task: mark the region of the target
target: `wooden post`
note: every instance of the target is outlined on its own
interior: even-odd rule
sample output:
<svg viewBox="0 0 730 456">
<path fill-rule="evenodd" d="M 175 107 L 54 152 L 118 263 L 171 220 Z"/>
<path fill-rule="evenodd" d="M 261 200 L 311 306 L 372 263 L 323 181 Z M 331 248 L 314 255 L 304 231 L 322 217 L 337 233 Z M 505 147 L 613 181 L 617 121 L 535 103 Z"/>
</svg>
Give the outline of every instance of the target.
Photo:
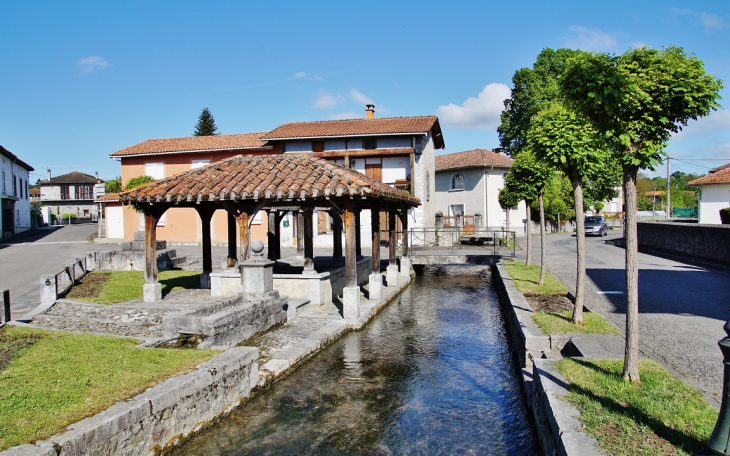
<svg viewBox="0 0 730 456">
<path fill-rule="evenodd" d="M 372 242 L 372 273 L 380 273 L 380 214 L 378 209 L 374 206 L 371 209 L 371 220 Z"/>
<path fill-rule="evenodd" d="M 356 229 L 355 216 L 352 205 L 348 204 L 345 209 L 345 228 L 346 236 L 345 249 L 346 287 L 357 287 L 356 247 Z"/>
<path fill-rule="evenodd" d="M 303 209 L 303 235 L 304 253 L 304 257 L 307 258 L 313 259 L 314 255 L 313 248 L 313 208 L 309 207 Z"/>
<path fill-rule="evenodd" d="M 388 213 L 388 223 L 389 245 L 389 265 L 396 265 L 396 212 L 394 208 L 389 208 Z"/>
<path fill-rule="evenodd" d="M 145 212 L 144 216 L 145 224 L 145 284 L 158 284 L 158 277 L 156 249 L 156 226 L 158 219 L 151 213 Z"/>
<path fill-rule="evenodd" d="M 4 323 L 11 321 L 10 297 L 10 291 L 7 289 L 2 290 L 2 294 L 4 314 Z"/>
<path fill-rule="evenodd" d="M 361 244 L 361 220 L 360 216 L 361 212 L 359 209 L 354 212 L 355 219 L 356 247 L 356 257 L 358 258 L 362 257 Z"/>
<path fill-rule="evenodd" d="M 402 232 L 403 230 L 402 237 L 402 256 L 407 257 L 409 253 L 409 247 L 408 224 L 408 207 L 403 205 L 402 212 L 402 218 L 401 216 L 402 224 Z"/>
<path fill-rule="evenodd" d="M 296 214 L 296 222 L 295 226 L 296 230 L 297 246 L 297 256 L 304 256 L 304 242 L 303 244 L 304 218 L 303 211 L 300 209 Z"/>
<path fill-rule="evenodd" d="M 216 208 L 196 206 L 195 208 L 201 220 L 202 228 L 202 245 L 203 275 L 207 274 L 209 275 L 212 271 L 212 260 L 211 237 L 211 231 L 210 226 L 212 217 Z M 206 280 L 205 284 L 201 282 L 201 285 L 210 284 Z"/>
<path fill-rule="evenodd" d="M 229 211 L 227 217 L 228 241 L 228 256 L 229 262 L 228 266 L 230 266 L 233 262 L 237 260 L 237 240 L 236 219 L 234 215 Z"/>
<path fill-rule="evenodd" d="M 278 244 L 277 233 L 277 227 L 278 223 L 276 210 L 266 210 L 267 216 L 268 228 L 267 232 L 268 254 L 268 259 L 274 261 L 278 259 L 276 249 L 276 245 Z"/>
<path fill-rule="evenodd" d="M 274 244 L 275 260 L 281 259 L 281 222 L 286 214 L 286 212 L 275 211 L 275 225 L 274 230 L 275 242 Z"/>
<path fill-rule="evenodd" d="M 241 214 L 236 217 L 236 219 L 239 225 L 239 240 L 240 246 L 239 261 L 242 262 L 250 258 L 250 242 L 249 219 L 249 215 L 247 211 L 242 211 Z"/>
<path fill-rule="evenodd" d="M 332 219 L 333 227 L 333 260 L 342 260 L 342 220 L 340 215 L 335 211 L 331 209 L 330 214 Z"/>
</svg>

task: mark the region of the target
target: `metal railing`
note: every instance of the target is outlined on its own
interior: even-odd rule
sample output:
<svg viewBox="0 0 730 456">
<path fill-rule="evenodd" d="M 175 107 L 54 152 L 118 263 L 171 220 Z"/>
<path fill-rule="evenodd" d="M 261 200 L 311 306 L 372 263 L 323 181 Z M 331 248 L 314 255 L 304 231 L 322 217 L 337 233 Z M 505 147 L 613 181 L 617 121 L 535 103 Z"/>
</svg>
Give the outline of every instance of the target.
<svg viewBox="0 0 730 456">
<path fill-rule="evenodd" d="M 468 249 L 473 250 L 484 250 L 484 254 L 516 256 L 516 233 L 512 231 L 498 230 L 476 227 L 470 227 L 465 233 L 462 227 L 448 227 L 444 228 L 413 228 L 409 230 L 409 255 L 432 254 L 446 253 L 455 254 L 462 250 Z"/>
</svg>

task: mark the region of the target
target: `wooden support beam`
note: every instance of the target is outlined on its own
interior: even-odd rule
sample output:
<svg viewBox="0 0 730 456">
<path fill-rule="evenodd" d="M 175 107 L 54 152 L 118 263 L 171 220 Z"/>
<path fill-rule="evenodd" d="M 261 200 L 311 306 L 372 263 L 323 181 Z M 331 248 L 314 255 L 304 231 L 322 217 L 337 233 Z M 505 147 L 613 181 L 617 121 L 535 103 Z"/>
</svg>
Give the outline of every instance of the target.
<svg viewBox="0 0 730 456">
<path fill-rule="evenodd" d="M 404 206 L 401 210 L 402 218 L 401 216 L 402 224 L 402 256 L 406 258 L 409 254 L 409 244 L 408 221 L 408 207 Z"/>
<path fill-rule="evenodd" d="M 396 210 L 392 207 L 388 209 L 388 224 L 389 246 L 389 265 L 396 265 Z"/>
<path fill-rule="evenodd" d="M 233 213 L 227 210 L 227 219 L 228 241 L 228 266 L 230 266 L 238 259 L 237 252 L 237 239 L 238 233 L 236 227 L 236 219 Z"/>
<path fill-rule="evenodd" d="M 313 259 L 314 255 L 313 248 L 313 208 L 309 207 L 305 207 L 303 210 L 303 233 L 304 253 L 304 257 L 307 258 Z"/>
<path fill-rule="evenodd" d="M 333 229 L 333 259 L 338 260 L 342 259 L 342 219 L 335 209 L 329 212 L 332 219 Z"/>
<path fill-rule="evenodd" d="M 356 232 L 355 216 L 352 204 L 347 204 L 345 208 L 345 232 L 346 236 L 345 249 L 345 259 L 346 277 L 345 287 L 357 287 L 357 279 L 356 250 L 355 246 L 356 242 Z"/>
<path fill-rule="evenodd" d="M 207 206 L 196 206 L 195 208 L 201 220 L 202 230 L 202 240 L 201 238 L 202 248 L 203 272 L 204 274 L 212 272 L 212 257 L 211 234 L 211 220 L 215 211 L 215 207 Z"/>
<path fill-rule="evenodd" d="M 277 231 L 278 225 L 277 214 L 277 210 L 266 210 L 267 218 L 267 222 L 268 226 L 267 233 L 268 255 L 268 259 L 274 261 L 278 259 L 276 249 L 277 244 L 278 246 Z"/>
<path fill-rule="evenodd" d="M 356 240 L 356 257 L 358 258 L 362 257 L 361 242 L 361 217 L 360 219 L 361 212 L 359 209 L 355 210 Z"/>
<path fill-rule="evenodd" d="M 238 215 L 237 214 L 236 219 L 239 225 L 239 240 L 240 246 L 239 257 L 239 261 L 242 262 L 250 258 L 250 238 L 249 219 L 249 215 L 245 210 Z"/>
<path fill-rule="evenodd" d="M 372 269 L 373 273 L 380 273 L 380 216 L 379 209 L 373 205 L 371 208 L 371 221 L 372 243 Z"/>
<path fill-rule="evenodd" d="M 154 212 L 145 212 L 144 216 L 145 226 L 145 284 L 158 284 L 158 277 L 156 247 L 156 226 L 159 219 Z"/>
<path fill-rule="evenodd" d="M 304 216 L 303 212 L 300 208 L 299 211 L 295 213 L 295 225 L 297 244 L 297 256 L 304 256 L 304 245 L 303 241 L 304 237 Z"/>
</svg>

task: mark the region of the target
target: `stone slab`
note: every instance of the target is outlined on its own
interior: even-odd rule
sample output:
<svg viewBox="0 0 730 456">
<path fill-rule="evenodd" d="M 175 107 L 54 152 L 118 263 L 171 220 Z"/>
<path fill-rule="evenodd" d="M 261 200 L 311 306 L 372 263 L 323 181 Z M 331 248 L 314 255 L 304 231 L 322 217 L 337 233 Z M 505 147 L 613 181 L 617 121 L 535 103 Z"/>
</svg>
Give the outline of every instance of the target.
<svg viewBox="0 0 730 456">
<path fill-rule="evenodd" d="M 625 353 L 625 341 L 622 337 L 615 335 L 585 334 L 572 336 L 561 352 L 565 357 L 581 357 L 587 359 L 624 359 Z"/>
</svg>

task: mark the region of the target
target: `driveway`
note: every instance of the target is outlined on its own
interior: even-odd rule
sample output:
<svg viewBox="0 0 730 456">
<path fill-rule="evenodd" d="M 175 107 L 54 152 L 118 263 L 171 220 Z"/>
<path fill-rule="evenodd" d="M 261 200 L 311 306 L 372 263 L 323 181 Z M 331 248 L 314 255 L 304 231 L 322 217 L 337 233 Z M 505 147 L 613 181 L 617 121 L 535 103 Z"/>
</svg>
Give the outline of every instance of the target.
<svg viewBox="0 0 730 456">
<path fill-rule="evenodd" d="M 714 400 L 716 408 L 721 402 L 723 370 L 723 358 L 716 342 L 726 335 L 722 328 L 729 317 L 727 298 L 730 294 L 730 278 L 727 272 L 705 268 L 639 253 L 639 306 L 640 346 L 648 354 L 666 365 L 676 374 Z M 586 238 L 587 277 L 585 306 L 590 310 L 601 314 L 625 335 L 625 249 L 606 244 L 604 240 L 619 238 L 620 234 L 610 231 L 608 238 Z M 573 292 L 575 288 L 576 262 L 576 238 L 569 234 L 553 234 L 546 237 L 548 270 Z M 540 236 L 533 236 L 532 261 L 540 264 Z M 526 252 L 521 250 L 517 255 L 524 260 Z"/>
<path fill-rule="evenodd" d="M 76 258 L 92 251 L 110 250 L 109 246 L 100 245 L 89 241 L 90 237 L 97 232 L 97 225 L 88 224 L 45 228 L 29 233 L 24 233 L 10 240 L 0 242 L 0 289 L 10 289 L 11 313 L 12 318 L 19 317 L 36 307 L 40 302 L 40 276 L 44 274 L 54 274 L 63 270 L 63 264 L 72 262 Z"/>
</svg>

